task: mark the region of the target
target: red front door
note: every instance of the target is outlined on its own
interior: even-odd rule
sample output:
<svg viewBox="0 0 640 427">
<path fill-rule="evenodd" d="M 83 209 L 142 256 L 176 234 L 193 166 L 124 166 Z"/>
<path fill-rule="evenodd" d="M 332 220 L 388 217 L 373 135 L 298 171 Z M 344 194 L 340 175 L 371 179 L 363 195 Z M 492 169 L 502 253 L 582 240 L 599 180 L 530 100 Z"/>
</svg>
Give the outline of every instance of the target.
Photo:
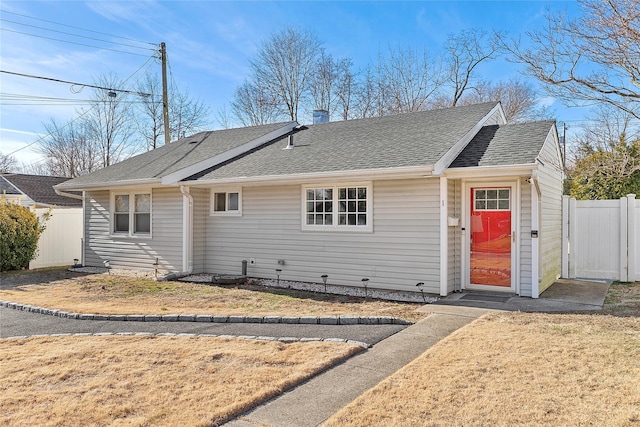
<svg viewBox="0 0 640 427">
<path fill-rule="evenodd" d="M 486 285 L 500 287 L 511 287 L 512 283 L 511 276 L 512 231 L 511 220 L 511 187 L 476 187 L 471 189 L 471 204 L 470 221 L 471 234 L 470 251 L 470 285 Z"/>
</svg>

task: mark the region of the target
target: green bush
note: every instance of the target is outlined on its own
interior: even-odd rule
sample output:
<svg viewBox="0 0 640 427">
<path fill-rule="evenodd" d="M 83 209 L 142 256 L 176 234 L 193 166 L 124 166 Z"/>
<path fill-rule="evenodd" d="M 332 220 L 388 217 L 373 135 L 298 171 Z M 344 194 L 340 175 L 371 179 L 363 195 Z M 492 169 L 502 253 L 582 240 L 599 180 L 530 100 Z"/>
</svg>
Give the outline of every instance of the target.
<svg viewBox="0 0 640 427">
<path fill-rule="evenodd" d="M 45 215 L 44 221 L 39 221 L 35 213 L 25 207 L 0 200 L 0 271 L 14 270 L 28 268 L 28 264 L 36 255 L 39 238 L 45 228 L 44 222 L 48 219 L 49 215 Z"/>
</svg>

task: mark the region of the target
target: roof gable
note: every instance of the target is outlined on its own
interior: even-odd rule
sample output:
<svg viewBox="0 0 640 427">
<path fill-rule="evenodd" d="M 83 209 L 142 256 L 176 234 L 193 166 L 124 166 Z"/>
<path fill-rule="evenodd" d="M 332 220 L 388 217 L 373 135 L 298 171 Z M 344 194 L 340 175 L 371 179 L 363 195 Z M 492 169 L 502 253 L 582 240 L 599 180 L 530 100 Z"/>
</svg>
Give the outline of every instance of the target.
<svg viewBox="0 0 640 427">
<path fill-rule="evenodd" d="M 164 177 L 177 176 L 176 180 L 181 179 L 180 172 L 186 170 L 190 170 L 194 165 L 205 164 L 201 168 L 210 167 L 209 162 L 222 161 L 226 160 L 225 153 L 234 153 L 238 148 L 250 143 L 264 141 L 265 136 L 269 140 L 287 132 L 298 123 L 288 122 L 267 125 L 203 132 L 187 137 L 91 173 L 74 179 L 58 187 L 59 189 L 125 185 L 136 183 L 160 183 Z M 193 173 L 188 171 L 187 176 Z"/>
<path fill-rule="evenodd" d="M 69 180 L 69 178 L 64 177 L 18 174 L 12 174 L 8 173 L 1 176 L 21 193 L 25 195 L 38 204 L 46 205 L 67 206 L 82 206 L 82 201 L 68 197 L 62 196 L 56 193 L 53 186 L 60 184 Z"/>
<path fill-rule="evenodd" d="M 499 166 L 533 164 L 540 153 L 550 131 L 555 125 L 555 121 L 540 121 L 527 123 L 503 125 L 492 125 L 483 127 L 452 163 L 449 168 L 458 168 L 484 166 Z"/>
</svg>

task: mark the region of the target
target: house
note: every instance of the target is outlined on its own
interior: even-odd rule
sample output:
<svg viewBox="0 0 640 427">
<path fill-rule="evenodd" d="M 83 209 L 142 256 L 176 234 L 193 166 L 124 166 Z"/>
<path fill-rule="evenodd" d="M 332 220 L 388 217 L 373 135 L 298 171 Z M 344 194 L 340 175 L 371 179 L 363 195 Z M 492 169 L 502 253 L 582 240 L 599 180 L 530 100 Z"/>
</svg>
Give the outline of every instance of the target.
<svg viewBox="0 0 640 427">
<path fill-rule="evenodd" d="M 54 206 L 58 208 L 65 208 L 82 207 L 82 200 L 63 196 L 56 193 L 53 186 L 69 180 L 69 178 L 63 177 L 34 175 L 11 173 L 2 173 L 0 176 L 0 197 L 11 203 L 17 203 L 34 209 L 39 208 L 46 208 Z M 78 193 L 75 195 L 79 196 L 82 194 Z"/>
<path fill-rule="evenodd" d="M 278 268 L 281 279 L 316 282 L 326 273 L 331 284 L 361 285 L 361 278 L 369 278 L 370 288 L 416 291 L 416 283 L 424 282 L 424 291 L 444 295 L 462 289 L 502 291 L 536 298 L 560 276 L 562 171 L 556 124 L 551 121 L 506 125 L 500 102 L 374 118 L 303 125 L 292 122 L 200 133 L 56 186 L 57 192 L 84 191 L 84 265 L 101 267 L 107 258 L 113 268 L 152 268 L 181 273 L 239 274 L 243 259 L 248 261 L 248 276 L 274 279 Z"/>
</svg>

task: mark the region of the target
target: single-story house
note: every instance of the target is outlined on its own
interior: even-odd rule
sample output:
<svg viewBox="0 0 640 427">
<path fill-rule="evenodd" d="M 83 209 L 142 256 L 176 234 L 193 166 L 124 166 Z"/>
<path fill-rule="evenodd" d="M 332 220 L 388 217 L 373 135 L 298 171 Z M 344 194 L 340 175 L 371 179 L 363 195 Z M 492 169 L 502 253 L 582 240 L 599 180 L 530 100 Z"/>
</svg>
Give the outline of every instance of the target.
<svg viewBox="0 0 640 427">
<path fill-rule="evenodd" d="M 67 197 L 57 194 L 53 187 L 70 179 L 67 177 L 63 177 L 10 173 L 2 173 L 0 176 L 0 199 L 6 200 L 10 203 L 14 203 L 34 209 L 39 208 L 48 208 L 54 206 L 58 208 L 74 208 L 82 207 L 82 201 L 77 198 Z M 76 193 L 79 197 L 82 193 Z"/>
<path fill-rule="evenodd" d="M 417 292 L 416 283 L 423 282 L 425 292 L 443 295 L 462 289 L 504 291 L 535 298 L 561 275 L 561 226 L 562 166 L 555 121 L 507 124 L 500 103 L 496 102 L 373 118 L 306 125 L 291 122 L 199 133 L 56 186 L 57 191 L 82 190 L 84 197 L 84 265 L 101 267 L 106 259 L 116 268 L 154 268 L 179 273 L 240 274 L 243 259 L 248 261 L 248 276 L 300 281 L 321 282 L 321 275 L 328 274 L 330 284 L 361 286 L 361 278 L 369 278 L 369 287 Z"/>
</svg>

